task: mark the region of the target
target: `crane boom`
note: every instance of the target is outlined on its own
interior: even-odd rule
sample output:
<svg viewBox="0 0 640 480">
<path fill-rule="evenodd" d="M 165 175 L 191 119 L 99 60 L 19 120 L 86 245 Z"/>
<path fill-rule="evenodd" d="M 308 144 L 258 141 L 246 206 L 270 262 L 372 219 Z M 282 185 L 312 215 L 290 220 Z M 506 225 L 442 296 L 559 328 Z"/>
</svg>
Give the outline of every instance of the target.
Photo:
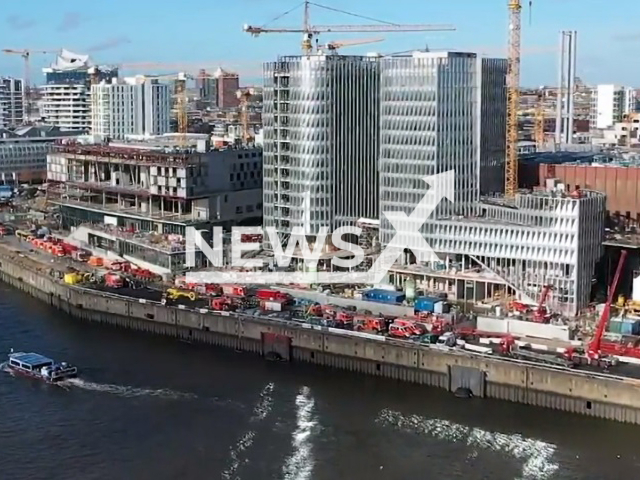
<svg viewBox="0 0 640 480">
<path fill-rule="evenodd" d="M 615 293 L 622 271 L 627 255 L 627 250 L 622 250 L 615 274 L 608 293 L 607 301 L 605 305 L 594 336 L 588 346 L 588 354 L 592 357 L 599 357 L 601 350 L 601 343 L 603 335 L 609 319 L 611 307 Z"/>
<path fill-rule="evenodd" d="M 28 116 L 31 112 L 31 97 L 30 74 L 30 56 L 35 53 L 39 54 L 58 53 L 60 50 L 32 49 L 2 49 L 1 51 L 6 54 L 13 54 L 20 55 L 24 61 L 24 94 L 25 104 L 24 121 L 26 122 Z"/>
<path fill-rule="evenodd" d="M 311 25 L 309 15 L 309 8 L 310 4 L 330 10 L 335 10 L 346 14 L 363 18 L 367 18 L 347 12 L 330 8 L 304 0 L 304 13 L 302 27 L 295 27 L 291 28 L 287 27 L 271 28 L 258 27 L 245 24 L 242 30 L 254 36 L 258 36 L 265 33 L 303 33 L 302 50 L 306 55 L 310 55 L 313 51 L 313 46 L 312 41 L 314 36 L 321 33 L 342 32 L 412 32 L 435 31 L 454 31 L 455 27 L 451 25 L 432 25 L 414 24 L 408 25 L 395 24 L 383 21 L 379 24 L 367 25 Z M 376 19 L 368 18 L 371 20 L 377 21 Z"/>
<path fill-rule="evenodd" d="M 255 36 L 266 33 L 310 33 L 317 34 L 321 33 L 342 32 L 364 33 L 365 32 L 412 32 L 435 31 L 454 31 L 457 29 L 452 25 L 436 25 L 416 24 L 414 25 L 310 25 L 307 29 L 298 27 L 264 28 L 245 25 L 243 30 Z"/>
<path fill-rule="evenodd" d="M 384 38 L 373 38 L 369 39 L 359 39 L 339 41 L 331 41 L 324 45 L 317 45 L 318 53 L 325 49 L 331 52 L 335 52 L 339 49 L 345 47 L 361 45 L 375 43 L 384 41 Z"/>
<path fill-rule="evenodd" d="M 518 119 L 520 71 L 521 27 L 521 13 L 522 7 L 521 0 L 508 0 L 509 16 L 509 43 L 507 77 L 507 121 L 506 144 L 505 181 L 505 195 L 509 198 L 514 198 L 518 188 Z"/>
</svg>

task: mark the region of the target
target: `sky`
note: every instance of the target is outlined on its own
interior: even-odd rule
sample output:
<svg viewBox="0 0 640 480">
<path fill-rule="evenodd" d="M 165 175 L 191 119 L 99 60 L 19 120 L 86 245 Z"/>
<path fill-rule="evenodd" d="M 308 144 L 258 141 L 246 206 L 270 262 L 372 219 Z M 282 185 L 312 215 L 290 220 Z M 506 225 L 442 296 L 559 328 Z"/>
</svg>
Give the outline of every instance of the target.
<svg viewBox="0 0 640 480">
<path fill-rule="evenodd" d="M 63 48 L 79 53 L 87 53 L 98 64 L 170 63 L 164 68 L 139 65 L 134 71 L 123 69 L 124 73 L 151 73 L 179 71 L 174 64 L 197 65 L 213 69 L 218 65 L 239 71 L 242 84 L 257 83 L 262 62 L 275 60 L 278 55 L 300 54 L 300 33 L 270 34 L 254 37 L 242 31 L 242 25 L 301 28 L 302 8 L 297 8 L 280 19 L 272 20 L 299 5 L 301 0 L 177 0 L 173 2 L 154 0 L 29 0 L 17 2 L 2 0 L 3 7 L 0 11 L 0 48 L 52 50 Z M 530 10 L 528 0 L 523 0 L 522 29 L 522 86 L 554 85 L 557 77 L 559 30 L 578 30 L 578 74 L 587 84 L 612 83 L 640 87 L 640 0 L 534 0 Z M 384 42 L 342 49 L 342 53 L 361 54 L 374 51 L 386 54 L 419 48 L 468 50 L 495 56 L 506 56 L 508 25 L 507 0 L 382 0 L 373 2 L 362 0 L 317 0 L 322 5 L 393 23 L 449 24 L 456 27 L 456 31 L 408 33 L 329 33 L 320 35 L 320 42 L 366 38 L 384 38 Z M 370 24 L 375 22 L 311 6 L 311 24 Z M 0 75 L 23 76 L 23 60 L 17 55 L 0 54 Z M 31 60 L 31 78 L 34 83 L 42 82 L 41 68 L 53 60 L 52 55 L 34 54 Z"/>
</svg>

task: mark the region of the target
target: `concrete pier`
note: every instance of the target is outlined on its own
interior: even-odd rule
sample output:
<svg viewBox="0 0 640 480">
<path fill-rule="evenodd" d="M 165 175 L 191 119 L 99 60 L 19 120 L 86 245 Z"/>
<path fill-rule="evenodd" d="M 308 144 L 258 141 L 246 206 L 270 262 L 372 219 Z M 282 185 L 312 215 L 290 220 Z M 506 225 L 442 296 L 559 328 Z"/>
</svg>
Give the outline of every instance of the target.
<svg viewBox="0 0 640 480">
<path fill-rule="evenodd" d="M 470 388 L 475 396 L 500 399 L 640 425 L 640 381 L 611 375 L 580 372 L 464 352 L 417 345 L 383 337 L 291 322 L 176 307 L 164 307 L 157 303 L 67 285 L 50 275 L 50 267 L 0 246 L 0 279 L 69 314 L 75 318 L 251 352 L 267 357 L 288 361 L 299 361 L 447 389 L 452 392 L 461 387 Z"/>
</svg>

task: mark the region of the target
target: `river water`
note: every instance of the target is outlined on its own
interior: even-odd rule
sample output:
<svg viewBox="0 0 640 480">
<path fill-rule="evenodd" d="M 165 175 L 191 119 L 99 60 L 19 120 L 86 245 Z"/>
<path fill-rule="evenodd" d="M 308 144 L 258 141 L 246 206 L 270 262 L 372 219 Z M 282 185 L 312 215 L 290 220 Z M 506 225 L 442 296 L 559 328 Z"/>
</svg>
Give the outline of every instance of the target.
<svg viewBox="0 0 640 480">
<path fill-rule="evenodd" d="M 67 316 L 0 283 L 0 351 L 19 350 L 33 351 L 78 365 L 81 375 L 61 388 L 0 372 L 0 479 L 150 479 L 293 480 L 462 479 L 616 479 L 640 477 L 640 428 L 498 401 L 456 399 L 444 391 L 304 365 L 265 362 L 256 356 L 75 321 Z"/>
</svg>

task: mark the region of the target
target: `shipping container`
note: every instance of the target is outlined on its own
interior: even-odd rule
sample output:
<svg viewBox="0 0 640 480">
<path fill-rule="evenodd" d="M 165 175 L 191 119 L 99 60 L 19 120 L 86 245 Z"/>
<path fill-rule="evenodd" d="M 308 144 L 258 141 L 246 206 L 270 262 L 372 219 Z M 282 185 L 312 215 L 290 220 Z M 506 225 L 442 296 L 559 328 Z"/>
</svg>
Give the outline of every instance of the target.
<svg viewBox="0 0 640 480">
<path fill-rule="evenodd" d="M 414 303 L 414 310 L 417 312 L 443 313 L 443 302 L 440 298 L 432 297 L 425 297 L 417 297 Z M 436 305 L 441 304 L 438 306 Z"/>
<path fill-rule="evenodd" d="M 621 328 L 620 333 L 623 335 L 633 335 L 633 328 L 635 321 L 631 320 L 623 320 L 621 323 Z"/>
<path fill-rule="evenodd" d="M 621 332 L 621 326 L 622 322 L 618 320 L 609 320 L 607 327 L 607 331 L 611 333 L 618 334 L 622 333 Z"/>
<path fill-rule="evenodd" d="M 382 289 L 372 289 L 364 292 L 363 297 L 366 300 L 390 304 L 401 304 L 406 298 L 403 292 L 394 291 Z"/>
</svg>

